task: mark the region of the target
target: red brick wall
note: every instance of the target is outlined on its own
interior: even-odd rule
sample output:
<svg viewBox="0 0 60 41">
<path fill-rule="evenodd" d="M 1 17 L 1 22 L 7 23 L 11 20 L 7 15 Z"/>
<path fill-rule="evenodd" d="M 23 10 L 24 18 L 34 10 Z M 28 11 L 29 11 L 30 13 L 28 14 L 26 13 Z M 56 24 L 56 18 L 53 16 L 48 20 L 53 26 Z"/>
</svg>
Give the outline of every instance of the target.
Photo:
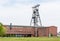
<svg viewBox="0 0 60 41">
<path fill-rule="evenodd" d="M 52 26 L 50 27 L 49 28 L 49 33 L 55 36 L 57 36 L 57 27 L 53 26 Z"/>
<path fill-rule="evenodd" d="M 44 28 L 39 28 L 38 31 L 38 36 L 41 36 L 39 37 L 44 36 L 48 36 L 48 28 L 46 27 L 42 27 Z"/>
<path fill-rule="evenodd" d="M 52 34 L 53 36 L 57 36 L 57 27 L 53 26 L 49 27 L 38 28 L 38 36 L 42 37 L 43 36 L 49 36 L 49 34 Z"/>
<path fill-rule="evenodd" d="M 6 30 L 6 34 L 31 34 L 33 37 L 35 35 L 35 31 L 34 27 L 26 26 L 15 26 L 17 27 L 13 26 L 11 30 L 10 30 L 9 26 L 3 26 L 5 27 L 7 31 Z M 37 30 L 39 32 L 36 34 L 40 37 L 44 36 L 48 36 L 49 34 L 50 33 L 51 33 L 55 36 L 57 36 L 57 27 L 53 26 L 49 26 L 51 27 L 38 27 Z"/>
</svg>

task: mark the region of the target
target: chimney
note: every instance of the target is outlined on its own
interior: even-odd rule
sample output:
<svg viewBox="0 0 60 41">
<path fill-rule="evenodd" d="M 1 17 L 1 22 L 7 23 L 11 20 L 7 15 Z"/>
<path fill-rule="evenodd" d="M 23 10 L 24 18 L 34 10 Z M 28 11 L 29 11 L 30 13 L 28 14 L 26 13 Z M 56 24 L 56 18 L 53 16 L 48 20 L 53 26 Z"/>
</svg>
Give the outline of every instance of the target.
<svg viewBox="0 0 60 41">
<path fill-rule="evenodd" d="M 12 23 L 10 23 L 10 31 L 12 28 Z"/>
</svg>

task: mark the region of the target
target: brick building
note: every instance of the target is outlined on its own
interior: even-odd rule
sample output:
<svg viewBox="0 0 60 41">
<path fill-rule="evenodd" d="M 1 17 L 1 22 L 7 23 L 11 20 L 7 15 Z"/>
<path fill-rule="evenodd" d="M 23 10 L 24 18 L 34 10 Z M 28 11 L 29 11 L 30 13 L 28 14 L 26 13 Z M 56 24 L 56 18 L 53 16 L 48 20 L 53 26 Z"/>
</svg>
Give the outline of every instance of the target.
<svg viewBox="0 0 60 41">
<path fill-rule="evenodd" d="M 9 36 L 11 35 L 17 37 L 35 37 L 37 34 L 38 37 L 47 36 L 48 38 L 49 34 L 52 34 L 53 36 L 57 36 L 57 27 L 53 26 L 47 27 L 39 27 L 35 28 L 37 27 L 27 26 L 21 26 L 13 25 L 11 29 L 9 25 L 4 25 L 4 26 L 6 29 L 6 35 Z"/>
</svg>

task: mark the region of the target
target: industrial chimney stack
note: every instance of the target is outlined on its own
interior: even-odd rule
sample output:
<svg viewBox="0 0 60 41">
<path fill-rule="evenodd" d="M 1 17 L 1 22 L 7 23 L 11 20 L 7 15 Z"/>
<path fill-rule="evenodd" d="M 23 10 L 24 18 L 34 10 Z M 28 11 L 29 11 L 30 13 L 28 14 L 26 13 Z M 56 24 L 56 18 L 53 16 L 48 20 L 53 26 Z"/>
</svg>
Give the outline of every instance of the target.
<svg viewBox="0 0 60 41">
<path fill-rule="evenodd" d="M 12 23 L 10 23 L 10 31 L 12 28 Z"/>
</svg>

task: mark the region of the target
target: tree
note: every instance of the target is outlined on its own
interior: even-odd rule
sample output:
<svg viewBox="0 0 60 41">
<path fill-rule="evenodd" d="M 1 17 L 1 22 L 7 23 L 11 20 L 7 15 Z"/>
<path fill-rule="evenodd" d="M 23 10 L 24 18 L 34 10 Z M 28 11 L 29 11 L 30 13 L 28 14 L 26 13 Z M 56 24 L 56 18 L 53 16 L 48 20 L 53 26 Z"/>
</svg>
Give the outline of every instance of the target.
<svg viewBox="0 0 60 41">
<path fill-rule="evenodd" d="M 6 35 L 5 34 L 5 29 L 2 23 L 0 23 L 0 36 Z"/>
</svg>

